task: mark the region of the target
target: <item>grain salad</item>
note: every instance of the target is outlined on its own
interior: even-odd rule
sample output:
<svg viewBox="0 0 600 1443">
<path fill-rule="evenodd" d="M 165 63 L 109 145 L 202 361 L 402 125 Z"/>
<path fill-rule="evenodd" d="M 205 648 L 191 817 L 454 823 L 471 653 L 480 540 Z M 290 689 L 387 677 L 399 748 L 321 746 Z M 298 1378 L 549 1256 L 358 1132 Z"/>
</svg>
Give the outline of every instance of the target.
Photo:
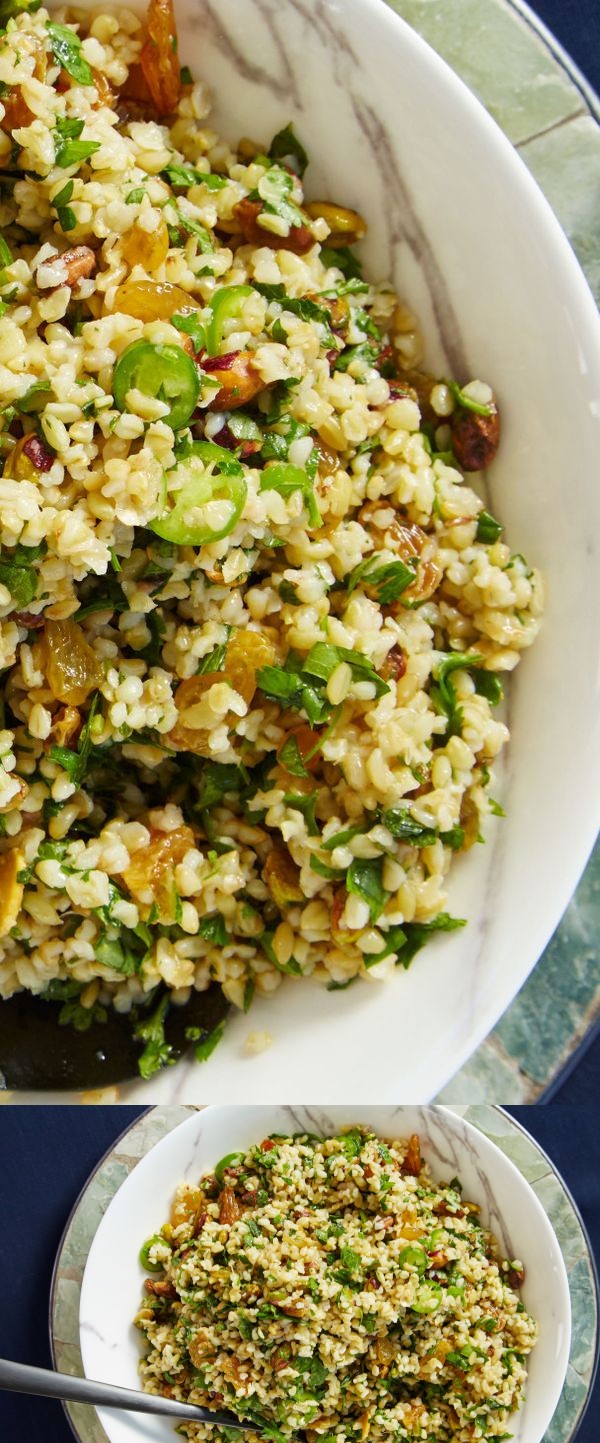
<svg viewBox="0 0 600 1443">
<path fill-rule="evenodd" d="M 501 674 L 512 670 L 539 629 L 543 586 L 538 572 L 503 540 L 503 528 L 464 478 L 492 462 L 500 440 L 499 405 L 486 381 L 429 375 L 415 318 L 389 283 L 366 280 L 352 246 L 366 232 L 363 217 L 339 203 L 304 198 L 305 150 L 289 124 L 269 142 L 241 138 L 235 150 L 210 128 L 207 86 L 178 65 L 171 0 L 152 0 L 146 20 L 125 9 L 48 12 L 5 0 L 0 48 L 0 997 L 25 989 L 62 1005 L 61 1018 L 83 1028 L 114 1005 L 150 1038 L 140 1064 L 145 1076 L 170 1057 L 162 1030 L 166 1009 L 217 983 L 239 1009 L 277 988 L 286 974 L 344 988 L 360 977 L 380 981 L 410 961 L 432 932 L 462 925 L 446 911 L 446 875 L 454 857 L 480 839 L 489 812 L 491 768 L 509 733 L 493 710 L 502 698 Z"/>
<path fill-rule="evenodd" d="M 148 1345 L 140 1367 L 144 1390 L 215 1408 L 225 1407 L 248 1420 L 249 1435 L 282 1442 L 301 1432 L 310 1443 L 384 1443 L 391 1438 L 461 1443 L 511 1437 L 510 1425 L 524 1395 L 527 1356 L 535 1344 L 538 1329 L 517 1295 L 525 1274 L 521 1260 L 502 1260 L 475 1204 L 463 1200 L 460 1180 L 434 1184 L 421 1157 L 420 1139 L 385 1141 L 355 1126 L 338 1137 L 275 1136 L 246 1151 L 229 1155 L 196 1186 L 179 1186 L 168 1223 L 142 1247 L 141 1262 L 151 1275 L 136 1322 Z M 192 1441 L 226 1435 L 221 1428 L 185 1423 L 177 1430 Z"/>
</svg>

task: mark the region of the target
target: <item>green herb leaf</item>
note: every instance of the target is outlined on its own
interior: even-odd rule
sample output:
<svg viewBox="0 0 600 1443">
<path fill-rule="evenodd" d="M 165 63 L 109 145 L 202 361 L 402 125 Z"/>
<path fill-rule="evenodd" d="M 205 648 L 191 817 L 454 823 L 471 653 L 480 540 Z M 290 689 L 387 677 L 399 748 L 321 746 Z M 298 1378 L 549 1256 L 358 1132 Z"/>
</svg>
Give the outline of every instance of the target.
<svg viewBox="0 0 600 1443">
<path fill-rule="evenodd" d="M 156 1009 L 149 1017 L 140 1019 L 134 1024 L 133 1037 L 146 1043 L 138 1061 L 138 1069 L 142 1077 L 147 1080 L 163 1067 L 175 1064 L 176 1059 L 173 1055 L 173 1046 L 165 1040 L 165 1020 L 169 1005 L 169 994 L 165 994 L 161 999 Z"/>
<path fill-rule="evenodd" d="M 275 490 L 282 496 L 287 498 L 297 490 L 301 491 L 304 505 L 306 509 L 310 527 L 317 528 L 321 526 L 322 520 L 315 496 L 312 483 L 305 470 L 293 465 L 273 463 L 268 465 L 262 472 L 260 478 L 260 491 Z"/>
<path fill-rule="evenodd" d="M 309 162 L 306 151 L 294 132 L 293 126 L 290 122 L 286 127 L 275 134 L 269 148 L 268 154 L 271 159 L 277 161 L 282 160 L 291 166 L 299 177 L 302 178 Z"/>
<path fill-rule="evenodd" d="M 379 349 L 368 341 L 345 348 L 336 359 L 333 366 L 334 371 L 346 372 L 353 363 L 357 361 L 370 368 L 374 366 L 379 357 Z"/>
<path fill-rule="evenodd" d="M 382 877 L 384 860 L 383 856 L 372 859 L 365 859 L 355 858 L 347 872 L 346 879 L 346 887 L 348 892 L 358 896 L 367 902 L 372 922 L 377 920 L 391 894 L 383 886 Z"/>
<path fill-rule="evenodd" d="M 331 316 L 327 308 L 308 298 L 296 298 L 288 295 L 283 284 L 271 284 L 254 282 L 254 288 L 270 302 L 277 301 L 283 309 L 307 321 L 315 320 L 323 325 L 327 333 L 326 339 L 328 343 L 334 343 L 334 337 L 330 327 Z"/>
<path fill-rule="evenodd" d="M 248 773 L 244 767 L 232 763 L 228 764 L 222 764 L 208 761 L 203 765 L 198 782 L 198 796 L 197 805 L 199 810 L 209 810 L 222 801 L 225 796 L 231 793 L 240 793 L 248 782 Z"/>
<path fill-rule="evenodd" d="M 377 599 L 381 605 L 388 605 L 397 600 L 415 579 L 415 569 L 400 560 L 378 565 L 376 557 L 369 557 L 354 568 L 347 581 L 347 588 L 349 595 L 359 583 L 364 587 L 369 586 L 377 592 Z"/>
<path fill-rule="evenodd" d="M 285 804 L 303 814 L 307 825 L 308 836 L 320 835 L 320 830 L 317 824 L 315 813 L 318 796 L 317 790 L 306 795 L 291 793 L 285 794 L 283 799 Z"/>
<path fill-rule="evenodd" d="M 228 182 L 228 177 L 209 172 L 206 173 L 197 169 L 190 165 L 169 164 L 161 173 L 173 188 L 189 188 L 197 184 L 205 184 L 209 190 L 214 191 L 222 189 Z"/>
<path fill-rule="evenodd" d="M 51 760 L 56 761 L 67 773 L 70 779 L 76 787 L 80 787 L 86 773 L 92 747 L 92 724 L 98 709 L 100 699 L 98 691 L 93 697 L 88 715 L 80 733 L 76 752 L 61 746 L 53 745 L 50 749 L 49 755 Z"/>
<path fill-rule="evenodd" d="M 68 168 L 74 165 L 79 165 L 86 160 L 100 148 L 100 142 L 72 140 L 66 142 L 59 147 L 56 154 L 56 165 L 63 168 Z"/>
<path fill-rule="evenodd" d="M 476 540 L 490 545 L 499 540 L 504 528 L 488 511 L 482 510 L 479 514 L 477 519 Z"/>
<path fill-rule="evenodd" d="M 332 248 L 326 245 L 321 247 L 320 258 L 326 268 L 335 267 L 341 271 L 347 279 L 362 279 L 362 264 L 349 247 Z"/>
<path fill-rule="evenodd" d="M 210 1057 L 223 1037 L 226 1023 L 226 1019 L 223 1019 L 204 1040 L 195 1047 L 195 1057 L 198 1062 L 204 1062 Z"/>
<path fill-rule="evenodd" d="M 417 952 L 425 945 L 430 934 L 436 931 L 451 931 L 466 926 L 466 919 L 455 918 L 443 912 L 428 922 L 416 923 L 403 923 L 401 927 L 390 928 L 386 935 L 386 944 L 382 951 L 374 956 L 369 956 L 366 964 L 369 968 L 393 953 L 397 953 L 396 964 L 408 968 Z"/>
<path fill-rule="evenodd" d="M 125 198 L 125 204 L 139 204 L 143 200 L 145 193 L 145 187 L 137 187 L 130 191 Z"/>
<path fill-rule="evenodd" d="M 18 609 L 24 609 L 35 598 L 37 590 L 37 574 L 32 566 L 16 560 L 15 553 L 5 553 L 0 555 L 0 583 L 7 588 Z"/>
<path fill-rule="evenodd" d="M 197 933 L 207 941 L 222 947 L 226 946 L 229 940 L 229 934 L 227 930 L 223 916 L 220 912 L 216 912 L 200 919 Z"/>
<path fill-rule="evenodd" d="M 81 41 L 74 30 L 70 27 L 48 22 L 47 27 L 55 60 L 77 83 L 86 86 L 95 84 L 91 68 L 81 52 Z"/>
<path fill-rule="evenodd" d="M 448 721 L 447 735 L 451 736 L 459 733 L 462 727 L 462 709 L 459 705 L 455 689 L 450 678 L 453 670 L 469 670 L 480 665 L 484 658 L 478 653 L 455 652 L 447 654 L 434 664 L 433 677 L 436 684 L 431 687 L 430 695 L 437 712 L 447 715 Z"/>
<path fill-rule="evenodd" d="M 94 947 L 94 952 L 98 962 L 125 976 L 131 976 L 138 973 L 148 952 L 148 942 L 135 931 L 121 926 L 117 934 L 114 921 L 109 928 L 104 927 Z"/>
<path fill-rule="evenodd" d="M 335 881 L 340 881 L 345 880 L 345 873 L 344 869 L 335 868 L 323 862 L 317 855 L 313 854 L 310 858 L 310 867 L 314 872 L 328 880 Z"/>
<path fill-rule="evenodd" d="M 381 815 L 381 821 L 396 839 L 407 842 L 414 846 L 424 847 L 432 845 L 437 837 L 437 829 L 426 827 L 412 817 L 405 804 L 397 804 L 383 811 Z"/>
<path fill-rule="evenodd" d="M 274 951 L 273 946 L 274 929 L 266 929 L 257 939 L 258 942 L 271 964 L 276 967 L 279 971 L 292 975 L 301 975 L 301 968 L 296 959 L 292 957 L 284 964 L 280 963 Z"/>
</svg>

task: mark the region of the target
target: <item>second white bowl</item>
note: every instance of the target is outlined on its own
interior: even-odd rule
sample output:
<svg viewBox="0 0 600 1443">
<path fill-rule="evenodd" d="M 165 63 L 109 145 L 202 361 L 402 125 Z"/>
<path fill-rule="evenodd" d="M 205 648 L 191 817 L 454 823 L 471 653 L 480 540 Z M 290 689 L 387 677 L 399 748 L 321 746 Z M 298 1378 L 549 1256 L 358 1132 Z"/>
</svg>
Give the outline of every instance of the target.
<svg viewBox="0 0 600 1443">
<path fill-rule="evenodd" d="M 526 1269 L 522 1300 L 540 1325 L 540 1338 L 530 1358 L 527 1400 L 514 1422 L 514 1443 L 541 1443 L 560 1396 L 569 1359 L 570 1333 L 570 1294 L 560 1247 L 546 1215 L 528 1183 L 501 1151 L 468 1123 L 445 1108 L 404 1106 L 307 1108 L 214 1106 L 192 1116 L 157 1144 L 135 1168 L 112 1201 L 98 1229 L 86 1265 L 81 1294 L 80 1321 L 81 1352 L 87 1377 L 132 1388 L 139 1387 L 140 1342 L 132 1320 L 140 1304 L 145 1276 L 137 1258 L 143 1241 L 158 1230 L 168 1216 L 174 1189 L 183 1180 L 194 1182 L 228 1153 L 245 1149 L 273 1132 L 290 1133 L 305 1130 L 329 1136 L 354 1123 L 365 1123 L 383 1137 L 405 1137 L 416 1131 L 421 1135 L 423 1154 L 436 1181 L 460 1175 L 465 1197 L 480 1204 L 483 1224 L 492 1230 L 505 1257 L 522 1259 Z M 141 1437 L 155 1443 L 174 1443 L 174 1432 L 166 1420 L 119 1416 L 107 1409 L 98 1412 L 110 1443 L 140 1443 Z"/>
</svg>

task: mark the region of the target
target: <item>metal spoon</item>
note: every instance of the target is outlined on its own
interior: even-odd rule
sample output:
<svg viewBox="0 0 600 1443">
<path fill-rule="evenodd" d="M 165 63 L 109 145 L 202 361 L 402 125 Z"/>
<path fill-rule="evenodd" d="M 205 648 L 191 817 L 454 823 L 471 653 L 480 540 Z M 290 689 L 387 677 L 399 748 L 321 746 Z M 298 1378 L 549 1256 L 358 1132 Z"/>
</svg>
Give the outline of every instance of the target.
<svg viewBox="0 0 600 1443">
<path fill-rule="evenodd" d="M 7 1360 L 0 1359 L 0 1390 L 38 1395 L 149 1414 L 158 1414 L 181 1418 L 200 1423 L 216 1424 L 243 1429 L 248 1427 L 247 1422 L 241 1421 L 227 1409 L 220 1412 L 166 1398 L 119 1387 Z"/>
</svg>

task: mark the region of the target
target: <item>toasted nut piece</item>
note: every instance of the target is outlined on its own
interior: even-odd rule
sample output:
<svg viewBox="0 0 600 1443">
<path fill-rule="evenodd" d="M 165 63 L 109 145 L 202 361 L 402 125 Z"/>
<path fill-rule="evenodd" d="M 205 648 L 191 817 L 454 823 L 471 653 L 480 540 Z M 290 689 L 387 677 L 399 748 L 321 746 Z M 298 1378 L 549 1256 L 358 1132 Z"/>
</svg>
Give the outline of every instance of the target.
<svg viewBox="0 0 600 1443">
<path fill-rule="evenodd" d="M 284 908 L 294 901 L 300 901 L 304 898 L 299 882 L 299 870 L 285 847 L 276 845 L 268 856 L 263 871 L 263 878 L 272 896 L 278 907 Z"/>
<path fill-rule="evenodd" d="M 214 393 L 207 410 L 231 410 L 247 404 L 261 391 L 265 389 L 265 383 L 257 370 L 250 352 L 236 352 L 226 356 L 213 358 L 217 362 L 229 362 L 221 366 L 218 364 L 207 367 L 205 361 L 202 366 L 219 382 L 220 390 Z"/>
<path fill-rule="evenodd" d="M 459 464 L 464 471 L 471 472 L 482 470 L 491 464 L 496 455 L 500 440 L 500 418 L 497 406 L 493 402 L 490 407 L 490 414 L 486 416 L 464 409 L 458 409 L 451 418 L 450 424 L 453 450 Z"/>
<path fill-rule="evenodd" d="M 17 848 L 0 855 L 0 937 L 6 936 L 16 923 L 22 902 L 24 887 L 23 883 L 16 880 L 23 866 L 24 860 L 23 853 Z"/>
<path fill-rule="evenodd" d="M 508 1279 L 509 1285 L 513 1288 L 519 1288 L 523 1283 L 525 1279 L 525 1269 L 522 1264 L 518 1267 L 513 1264 L 510 1267 L 508 1271 Z"/>
<path fill-rule="evenodd" d="M 91 248 L 82 245 L 65 250 L 58 259 L 66 266 L 67 274 L 65 283 L 72 288 L 83 278 L 91 276 L 96 266 L 96 254 Z"/>
<path fill-rule="evenodd" d="M 305 210 L 311 219 L 324 219 L 330 229 L 330 234 L 327 238 L 327 246 L 334 248 L 354 244 L 366 234 L 367 226 L 362 216 L 357 212 L 349 208 L 322 201 L 316 201 L 305 204 Z"/>
<path fill-rule="evenodd" d="M 157 1280 L 147 1279 L 145 1282 L 145 1289 L 147 1293 L 160 1297 L 174 1300 L 178 1298 L 178 1293 L 173 1283 L 169 1280 Z"/>
<path fill-rule="evenodd" d="M 5 814 L 18 808 L 27 796 L 29 791 L 29 787 L 23 779 L 19 777 L 14 779 L 18 782 L 18 791 L 13 794 L 7 804 L 0 808 L 0 814 Z"/>
<path fill-rule="evenodd" d="M 220 1196 L 219 1203 L 219 1222 L 230 1225 L 236 1222 L 241 1216 L 241 1210 L 239 1202 L 233 1189 L 228 1188 L 224 1188 Z"/>
<path fill-rule="evenodd" d="M 257 246 L 268 246 L 274 249 L 283 249 L 292 251 L 297 254 L 305 254 L 315 243 L 314 238 L 308 226 L 303 225 L 291 226 L 289 236 L 280 236 L 261 225 L 258 218 L 262 211 L 262 202 L 245 198 L 234 207 L 234 215 L 238 222 L 245 242 Z"/>
</svg>

